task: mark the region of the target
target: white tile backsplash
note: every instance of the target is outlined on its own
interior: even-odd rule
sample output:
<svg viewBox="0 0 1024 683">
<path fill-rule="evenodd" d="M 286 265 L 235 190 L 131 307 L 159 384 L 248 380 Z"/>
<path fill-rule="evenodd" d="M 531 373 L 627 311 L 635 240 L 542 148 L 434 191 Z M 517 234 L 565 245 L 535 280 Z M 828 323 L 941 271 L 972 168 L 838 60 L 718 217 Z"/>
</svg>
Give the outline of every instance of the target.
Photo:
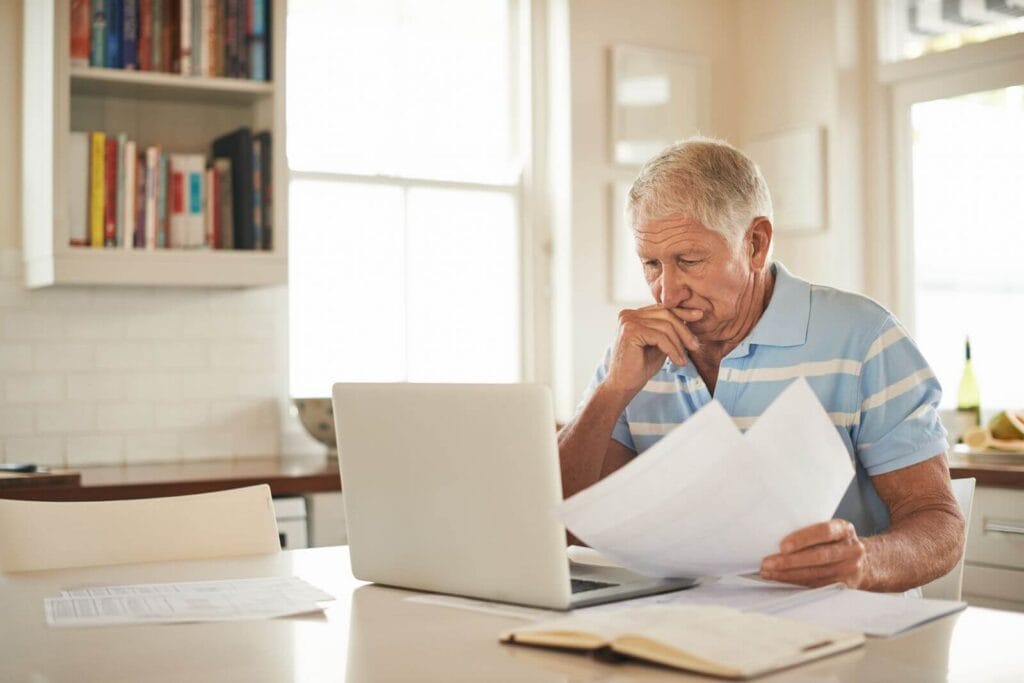
<svg viewBox="0 0 1024 683">
<path fill-rule="evenodd" d="M 23 288 L 20 251 L 0 248 L 0 459 L 68 466 L 130 462 L 159 462 L 276 454 L 282 451 L 280 404 L 287 399 L 287 368 L 282 366 L 287 354 L 287 295 L 281 288 L 224 289 L 109 287 L 54 287 L 31 291 Z"/>
</svg>

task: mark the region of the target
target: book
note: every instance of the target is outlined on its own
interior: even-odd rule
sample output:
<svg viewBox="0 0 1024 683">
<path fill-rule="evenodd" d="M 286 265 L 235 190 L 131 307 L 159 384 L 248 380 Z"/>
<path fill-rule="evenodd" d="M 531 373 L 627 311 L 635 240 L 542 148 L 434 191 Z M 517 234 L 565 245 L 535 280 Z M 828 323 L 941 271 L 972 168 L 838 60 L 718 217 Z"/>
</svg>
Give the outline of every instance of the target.
<svg viewBox="0 0 1024 683">
<path fill-rule="evenodd" d="M 253 224 L 253 249 L 261 249 L 263 241 L 263 219 L 262 215 L 263 209 L 262 186 L 263 158 L 263 140 L 258 136 L 252 136 L 252 164 L 253 174 L 252 178 Z"/>
<path fill-rule="evenodd" d="M 112 136 L 106 136 L 105 145 L 104 170 L 104 223 L 103 246 L 115 246 L 117 234 L 117 200 L 118 140 Z"/>
<path fill-rule="evenodd" d="M 266 27 L 268 2 L 264 0 L 248 0 L 249 26 L 248 44 L 249 48 L 249 78 L 256 80 L 263 81 L 267 80 L 267 71 L 266 67 L 267 57 Z"/>
<path fill-rule="evenodd" d="M 217 175 L 214 167 L 210 166 L 204 170 L 204 183 L 205 191 L 203 201 L 203 216 L 205 235 L 205 243 L 211 248 L 220 248 L 219 219 L 218 213 L 219 193 L 217 186 Z"/>
<path fill-rule="evenodd" d="M 73 246 L 85 246 L 89 244 L 89 185 L 90 171 L 89 134 L 84 132 L 71 132 L 68 156 L 69 162 L 68 172 L 69 222 L 69 244 Z"/>
<path fill-rule="evenodd" d="M 238 74 L 238 32 L 237 25 L 239 16 L 238 11 L 240 0 L 226 0 L 223 8 L 224 16 L 224 22 L 222 26 L 224 46 L 224 67 L 220 75 L 235 78 Z"/>
<path fill-rule="evenodd" d="M 164 56 L 165 52 L 164 43 L 164 4 L 171 0 L 151 0 L 151 45 L 152 49 L 151 56 L 151 69 L 154 71 L 164 71 Z"/>
<path fill-rule="evenodd" d="M 123 21 L 122 13 L 123 7 L 123 0 L 106 0 L 106 25 L 107 47 L 104 65 L 109 68 L 122 68 L 122 55 L 121 51 L 122 45 Z"/>
<path fill-rule="evenodd" d="M 178 51 L 179 57 L 175 71 L 184 75 L 191 75 L 193 66 L 192 59 L 192 24 L 193 20 L 191 0 L 174 0 L 178 11 L 178 29 L 177 33 L 179 50 Z"/>
<path fill-rule="evenodd" d="M 159 192 L 159 186 L 160 148 L 153 146 L 146 148 L 145 160 L 146 192 L 145 225 L 140 246 L 150 250 L 156 246 L 157 219 L 157 203 Z"/>
<path fill-rule="evenodd" d="M 818 659 L 861 646 L 866 641 L 863 634 L 836 630 L 789 620 L 769 615 L 745 612 L 730 608 L 706 605 L 696 606 L 649 605 L 641 607 L 591 611 L 520 627 L 503 633 L 500 637 L 501 642 L 590 652 L 610 658 L 633 658 L 684 670 L 734 679 L 747 678 Z"/>
<path fill-rule="evenodd" d="M 170 206 L 170 194 L 171 180 L 169 158 L 169 153 L 162 151 L 158 154 L 157 165 L 157 221 L 154 248 L 164 248 L 170 246 L 169 228 L 171 215 Z"/>
<path fill-rule="evenodd" d="M 91 18 L 90 51 L 89 66 L 102 67 L 106 65 L 107 40 L 106 30 L 107 26 L 106 0 L 91 0 Z"/>
<path fill-rule="evenodd" d="M 106 135 L 101 132 L 92 132 L 90 141 L 89 212 L 89 244 L 94 248 L 101 248 L 104 243 L 104 203 L 106 194 L 105 187 L 105 163 Z"/>
<path fill-rule="evenodd" d="M 261 240 L 259 247 L 265 250 L 271 250 L 273 246 L 273 209 L 272 205 L 273 187 L 272 179 L 273 155 L 270 131 L 262 131 L 254 136 L 261 144 L 260 166 L 261 170 L 260 178 L 261 202 Z"/>
<path fill-rule="evenodd" d="M 152 0 L 138 0 L 138 33 L 137 54 L 139 69 L 145 71 L 153 70 L 153 7 Z"/>
<path fill-rule="evenodd" d="M 192 18 L 191 29 L 191 40 L 192 62 L 191 74 L 200 76 L 204 75 L 204 60 L 206 57 L 204 48 L 205 26 L 204 22 L 205 18 L 203 11 L 203 0 L 183 0 L 191 3 L 191 14 Z"/>
<path fill-rule="evenodd" d="M 90 0 L 72 0 L 71 7 L 71 66 L 76 67 L 88 66 L 90 62 L 91 10 Z"/>
<path fill-rule="evenodd" d="M 111 246 L 123 246 L 126 239 L 125 231 L 126 219 L 125 215 L 126 197 L 124 158 L 125 158 L 125 148 L 127 144 L 127 134 L 121 133 L 116 136 L 116 146 L 115 151 L 117 155 L 116 171 L 115 214 L 114 239 Z"/>
<path fill-rule="evenodd" d="M 234 224 L 233 193 L 231 161 L 229 158 L 215 158 L 212 163 L 217 176 L 217 187 L 219 194 L 219 203 L 218 207 L 219 219 L 219 230 L 220 240 L 217 248 L 234 249 Z"/>
<path fill-rule="evenodd" d="M 137 146 L 135 141 L 127 140 L 124 145 L 122 157 L 123 179 L 123 222 L 121 226 L 121 233 L 122 239 L 120 246 L 126 249 L 130 249 L 134 246 L 136 221 L 137 169 Z"/>
<path fill-rule="evenodd" d="M 205 227 L 203 215 L 203 179 L 205 172 L 205 159 L 202 155 L 192 154 L 171 154 L 169 159 L 171 184 L 170 197 L 171 197 L 169 237 L 168 247 L 177 248 L 193 248 L 205 246 Z"/>
<path fill-rule="evenodd" d="M 181 68 L 181 4 L 182 0 L 165 0 L 164 31 L 167 37 L 164 45 L 166 49 L 165 62 L 166 71 L 173 73 L 182 73 Z"/>
<path fill-rule="evenodd" d="M 121 47 L 122 69 L 139 69 L 138 50 L 138 0 L 125 0 L 122 13 L 122 26 Z"/>
<path fill-rule="evenodd" d="M 201 68 L 200 75 L 211 77 L 219 75 L 218 53 L 219 13 L 218 8 L 223 4 L 212 0 L 202 0 L 202 41 Z"/>
<path fill-rule="evenodd" d="M 136 172 L 135 217 L 135 223 L 133 235 L 133 248 L 141 248 L 145 247 L 145 231 L 147 212 L 147 196 L 146 192 L 147 184 L 146 155 L 144 151 L 138 151 L 135 162 Z"/>
<path fill-rule="evenodd" d="M 218 158 L 227 158 L 231 160 L 231 181 L 233 240 L 233 249 L 253 249 L 257 247 L 254 236 L 253 223 L 253 181 L 252 134 L 250 128 L 244 127 L 213 140 L 211 157 Z"/>
</svg>

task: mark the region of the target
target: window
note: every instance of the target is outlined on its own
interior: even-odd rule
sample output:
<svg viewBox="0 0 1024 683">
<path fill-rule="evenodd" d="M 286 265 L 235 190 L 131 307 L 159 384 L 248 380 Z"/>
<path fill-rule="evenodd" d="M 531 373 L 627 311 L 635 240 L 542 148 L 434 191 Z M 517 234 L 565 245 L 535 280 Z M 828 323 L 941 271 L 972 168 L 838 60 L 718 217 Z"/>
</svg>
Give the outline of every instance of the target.
<svg viewBox="0 0 1024 683">
<path fill-rule="evenodd" d="M 290 379 L 292 395 L 328 395 L 334 381 L 517 381 L 521 375 L 520 152 L 517 77 L 517 8 L 510 0 L 290 0 L 288 14 L 287 119 L 289 178 Z"/>
<path fill-rule="evenodd" d="M 969 333 L 984 411 L 1022 406 L 1020 343 L 1017 320 L 1024 307 L 1024 231 L 1020 228 L 1024 209 L 1024 86 L 1014 86 L 915 103 L 910 106 L 912 133 L 912 179 L 915 271 L 914 302 L 917 340 L 944 387 L 944 405 L 955 406 L 957 385 L 963 366 L 963 339 Z"/>
<path fill-rule="evenodd" d="M 1024 3 L 1019 0 L 878 0 L 881 4 L 879 13 L 883 39 L 879 42 L 881 60 L 885 62 L 911 59 L 930 53 L 952 50 L 967 44 L 982 42 L 1024 31 Z"/>
</svg>

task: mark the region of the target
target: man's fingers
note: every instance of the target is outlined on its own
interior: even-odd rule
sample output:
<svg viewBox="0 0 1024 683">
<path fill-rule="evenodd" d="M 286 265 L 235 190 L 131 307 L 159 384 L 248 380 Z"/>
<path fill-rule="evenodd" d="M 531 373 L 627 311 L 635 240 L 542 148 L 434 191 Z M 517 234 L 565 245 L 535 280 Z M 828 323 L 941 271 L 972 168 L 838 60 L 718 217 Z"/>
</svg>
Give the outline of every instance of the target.
<svg viewBox="0 0 1024 683">
<path fill-rule="evenodd" d="M 644 346 L 652 346 L 657 348 L 671 358 L 674 363 L 682 365 L 686 363 L 685 353 L 679 345 L 677 340 L 673 340 L 665 333 L 655 328 L 649 327 L 640 331 L 639 340 Z"/>
<path fill-rule="evenodd" d="M 791 553 L 804 548 L 825 543 L 829 543 L 855 537 L 856 533 L 852 524 L 846 520 L 838 519 L 833 519 L 826 522 L 818 523 L 793 532 L 784 538 L 780 543 L 780 550 L 784 553 Z"/>
<path fill-rule="evenodd" d="M 659 306 L 650 306 L 635 310 L 636 315 L 635 319 L 647 323 L 653 320 L 663 321 L 672 327 L 679 339 L 681 344 L 687 349 L 695 351 L 700 348 L 699 340 L 693 332 L 686 326 L 686 322 L 692 322 L 703 317 L 703 312 L 695 309 L 669 309 Z"/>
<path fill-rule="evenodd" d="M 857 559 L 864 555 L 864 546 L 858 540 L 849 538 L 843 541 L 812 546 L 792 553 L 773 555 L 765 558 L 762 563 L 762 569 L 771 572 L 785 571 L 795 569 L 828 565 L 844 562 Z"/>
<path fill-rule="evenodd" d="M 676 350 L 676 352 L 669 355 L 676 364 L 683 365 L 686 361 L 686 345 L 680 337 L 679 330 L 669 322 L 664 320 L 652 318 L 645 320 L 643 324 L 647 327 L 656 330 L 661 333 L 666 337 Z"/>
<path fill-rule="evenodd" d="M 838 582 L 846 583 L 850 585 L 855 584 L 860 571 L 860 558 L 821 566 L 799 568 L 781 571 L 761 571 L 762 578 L 787 583 L 816 587 Z"/>
</svg>

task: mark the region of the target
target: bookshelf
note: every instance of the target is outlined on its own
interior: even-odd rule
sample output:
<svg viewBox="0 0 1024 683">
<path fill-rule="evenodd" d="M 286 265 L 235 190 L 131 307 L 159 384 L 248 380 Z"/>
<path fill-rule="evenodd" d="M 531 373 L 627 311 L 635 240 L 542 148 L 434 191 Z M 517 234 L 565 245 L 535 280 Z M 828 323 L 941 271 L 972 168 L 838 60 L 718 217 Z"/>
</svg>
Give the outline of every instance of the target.
<svg viewBox="0 0 1024 683">
<path fill-rule="evenodd" d="M 31 288 L 59 285 L 101 285 L 247 287 L 285 284 L 287 280 L 287 173 L 285 153 L 285 0 L 273 0 L 271 23 L 271 82 L 89 67 L 70 66 L 70 0 L 24 0 L 22 189 L 23 245 L 26 285 Z M 70 132 L 80 131 L 124 132 L 141 147 L 158 143 L 171 152 L 209 154 L 211 140 L 241 126 L 272 131 L 273 250 L 141 249 L 73 247 L 69 244 L 70 209 L 68 204 Z"/>
</svg>

